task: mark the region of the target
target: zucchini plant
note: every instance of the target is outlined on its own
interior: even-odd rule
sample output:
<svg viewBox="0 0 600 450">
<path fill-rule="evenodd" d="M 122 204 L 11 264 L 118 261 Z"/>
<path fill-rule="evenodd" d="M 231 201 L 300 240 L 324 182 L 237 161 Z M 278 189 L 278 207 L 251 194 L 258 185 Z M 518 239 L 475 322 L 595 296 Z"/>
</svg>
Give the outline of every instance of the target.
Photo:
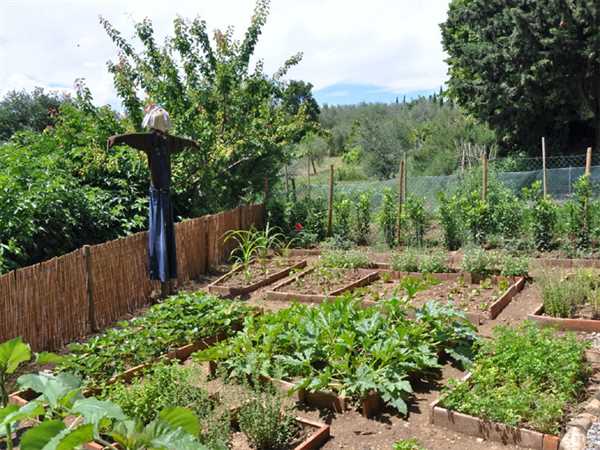
<svg viewBox="0 0 600 450">
<path fill-rule="evenodd" d="M 406 304 L 396 299 L 381 302 L 376 307 L 362 308 L 359 300 L 350 296 L 344 296 L 314 307 L 296 304 L 287 309 L 256 318 L 247 318 L 243 332 L 220 344 L 195 354 L 198 361 L 217 361 L 228 378 L 244 379 L 250 376 L 264 376 L 297 381 L 297 388 L 305 388 L 310 391 L 330 390 L 358 401 L 372 391 L 377 391 L 384 401 L 403 413 L 407 412 L 406 401 L 413 391 L 409 380 L 413 376 L 426 377 L 440 367 L 438 355 L 444 351 L 458 361 L 468 363 L 472 355 L 473 346 L 477 339 L 473 327 L 462 314 L 448 307 L 430 303 L 417 311 L 416 320 L 408 320 Z"/>
</svg>

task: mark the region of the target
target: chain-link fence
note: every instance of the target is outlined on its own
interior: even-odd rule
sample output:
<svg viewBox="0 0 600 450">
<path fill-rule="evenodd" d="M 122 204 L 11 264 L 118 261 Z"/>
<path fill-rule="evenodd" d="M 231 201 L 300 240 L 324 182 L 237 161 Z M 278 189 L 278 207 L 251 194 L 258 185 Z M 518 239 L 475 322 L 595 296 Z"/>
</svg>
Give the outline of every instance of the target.
<svg viewBox="0 0 600 450">
<path fill-rule="evenodd" d="M 547 160 L 547 193 L 556 200 L 567 200 L 573 192 L 574 184 L 585 172 L 585 155 L 571 155 L 573 156 L 557 157 L 551 162 Z M 543 174 L 541 158 L 522 158 L 518 160 L 495 160 L 490 162 L 498 179 L 516 194 L 520 193 L 524 187 L 529 187 L 536 180 L 542 181 Z M 407 175 L 407 193 L 424 198 L 430 207 L 437 207 L 437 196 L 440 191 L 450 195 L 457 189 L 461 180 L 461 175 L 435 176 L 413 176 Z M 398 189 L 398 178 L 381 181 L 361 181 L 355 182 L 335 181 L 335 195 L 343 194 L 355 199 L 360 193 L 369 191 L 372 195 L 372 204 L 376 209 L 381 203 L 384 188 Z M 296 195 L 300 197 L 309 193 L 327 198 L 329 188 L 327 183 L 319 182 L 310 184 L 302 183 L 297 183 Z M 595 165 L 591 167 L 591 177 L 594 195 L 600 196 L 600 157 Z M 519 167 L 530 167 L 530 170 L 504 170 L 502 169 L 515 167 L 515 161 Z M 572 162 L 578 165 L 568 165 Z"/>
</svg>

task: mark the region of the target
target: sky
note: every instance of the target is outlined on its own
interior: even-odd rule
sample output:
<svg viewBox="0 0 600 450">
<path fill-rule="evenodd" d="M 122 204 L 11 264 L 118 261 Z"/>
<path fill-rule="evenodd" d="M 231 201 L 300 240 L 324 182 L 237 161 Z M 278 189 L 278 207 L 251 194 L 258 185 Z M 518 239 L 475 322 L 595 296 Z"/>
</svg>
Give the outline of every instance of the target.
<svg viewBox="0 0 600 450">
<path fill-rule="evenodd" d="M 315 96 L 321 104 L 348 104 L 361 102 L 392 101 L 398 96 L 412 97 L 437 90 L 446 80 L 445 55 L 441 46 L 439 24 L 445 20 L 449 0 L 272 0 L 271 13 L 257 47 L 256 56 L 264 61 L 265 71 L 274 73 L 288 57 L 298 52 L 303 52 L 303 61 L 289 72 L 288 78 L 304 80 L 313 83 Z M 116 49 L 98 22 L 98 15 L 105 17 L 126 37 L 132 37 L 135 23 L 148 16 L 153 22 L 157 33 L 161 38 L 172 33 L 172 19 L 178 15 L 187 18 L 200 17 L 206 20 L 209 30 L 222 29 L 233 24 L 237 37 L 241 38 L 249 22 L 254 6 L 253 0 L 0 0 L 0 96 L 11 90 L 30 89 L 37 86 L 52 90 L 71 90 L 76 78 L 84 78 L 97 103 L 121 108 L 105 63 L 116 58 Z"/>
</svg>

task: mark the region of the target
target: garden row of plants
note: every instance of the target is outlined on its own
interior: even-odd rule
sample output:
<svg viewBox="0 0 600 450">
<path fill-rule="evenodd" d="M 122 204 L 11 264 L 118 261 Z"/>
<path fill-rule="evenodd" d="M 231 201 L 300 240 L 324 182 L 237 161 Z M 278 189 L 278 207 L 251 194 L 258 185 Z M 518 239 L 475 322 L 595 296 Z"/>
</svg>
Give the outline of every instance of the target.
<svg viewBox="0 0 600 450">
<path fill-rule="evenodd" d="M 551 271 L 543 275 L 539 279 L 544 311 L 546 315 L 561 318 L 571 318 L 600 319 L 600 278 L 598 270 L 582 268 L 572 272 L 558 271 Z"/>
<path fill-rule="evenodd" d="M 83 379 L 86 385 L 102 383 L 130 368 L 148 362 L 180 347 L 220 335 L 223 338 L 233 335 L 241 326 L 245 317 L 257 313 L 254 309 L 238 301 L 227 302 L 203 292 L 178 294 L 150 307 L 144 314 L 127 321 L 119 322 L 116 327 L 107 330 L 80 343 L 73 343 L 68 346 L 69 352 L 57 366 L 57 370 L 71 373 Z"/>
<path fill-rule="evenodd" d="M 81 379 L 69 373 L 51 374 L 44 372 L 19 376 L 18 384 L 21 389 L 33 391 L 36 397 L 27 402 L 10 402 L 5 383 L 7 377 L 32 358 L 32 351 L 19 337 L 0 344 L 0 447 L 11 450 L 17 446 L 22 450 L 56 449 L 61 450 L 79 449 L 94 442 L 99 444 L 97 448 L 118 448 L 124 450 L 156 449 L 161 450 L 229 450 L 233 433 L 239 429 L 251 447 L 259 450 L 291 448 L 302 435 L 301 425 L 295 420 L 291 407 L 283 405 L 283 399 L 270 391 L 247 388 L 233 400 L 237 402 L 235 409 L 209 395 L 206 389 L 197 385 L 195 369 L 164 361 L 148 369 L 132 384 L 118 383 L 105 387 L 98 397 L 87 396 Z M 61 358 L 56 355 L 35 355 L 38 363 L 59 362 Z"/>
<path fill-rule="evenodd" d="M 347 295 L 311 307 L 297 303 L 284 310 L 246 319 L 244 330 L 231 338 L 195 354 L 194 359 L 200 362 L 212 361 L 217 363 L 218 370 L 226 379 L 243 380 L 249 377 L 266 377 L 292 382 L 298 390 L 331 392 L 359 403 L 374 391 L 387 403 L 403 414 L 407 414 L 407 402 L 412 393 L 412 381 L 430 377 L 441 367 L 441 358 L 449 357 L 460 363 L 469 364 L 478 340 L 474 328 L 462 314 L 451 308 L 432 302 L 417 310 L 413 319 L 409 318 L 410 307 L 397 298 L 383 301 L 374 307 L 364 308 L 359 299 Z"/>
<path fill-rule="evenodd" d="M 535 182 L 518 195 L 504 185 L 491 172 L 486 202 L 481 199 L 481 171 L 471 171 L 465 175 L 454 193 L 440 193 L 436 212 L 425 204 L 425 199 L 409 194 L 402 208 L 402 215 L 398 221 L 398 194 L 390 188 L 384 190 L 382 204 L 377 212 L 371 208 L 371 193 L 365 192 L 352 199 L 341 193 L 335 197 L 333 212 L 333 235 L 327 241 L 336 248 L 383 243 L 392 248 L 399 245 L 397 225 L 401 226 L 401 244 L 409 246 L 442 246 L 451 251 L 469 245 L 482 246 L 536 254 L 556 250 L 569 257 L 589 257 L 600 240 L 600 201 L 592 197 L 592 181 L 585 174 L 576 182 L 572 198 L 562 204 L 543 195 L 540 182 Z M 313 194 L 290 200 L 284 194 L 271 197 L 268 206 L 269 221 L 295 240 L 295 245 L 308 248 L 327 240 L 327 200 Z"/>
</svg>

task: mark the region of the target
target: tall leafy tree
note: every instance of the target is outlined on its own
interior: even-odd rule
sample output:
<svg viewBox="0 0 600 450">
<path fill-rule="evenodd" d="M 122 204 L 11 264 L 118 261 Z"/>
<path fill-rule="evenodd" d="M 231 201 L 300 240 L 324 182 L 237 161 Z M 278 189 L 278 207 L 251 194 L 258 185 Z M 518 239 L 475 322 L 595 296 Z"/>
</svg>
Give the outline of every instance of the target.
<svg viewBox="0 0 600 450">
<path fill-rule="evenodd" d="M 274 75 L 265 74 L 261 60 L 251 69 L 250 62 L 269 11 L 269 0 L 258 0 L 250 25 L 241 41 L 233 39 L 233 29 L 217 30 L 211 40 L 205 22 L 199 18 L 189 21 L 179 17 L 174 20 L 174 34 L 166 38 L 163 46 L 157 43 L 151 21 L 147 19 L 136 25 L 136 34 L 142 45 L 142 50 L 138 52 L 106 19 L 101 19 L 102 25 L 119 50 L 118 62 L 109 62 L 109 70 L 113 74 L 115 86 L 132 121 L 138 128 L 141 123 L 144 100 L 137 94 L 142 90 L 149 99 L 164 106 L 171 114 L 176 134 L 186 135 L 199 142 L 202 151 L 182 153 L 174 160 L 174 198 L 176 211 L 185 211 L 195 214 L 236 205 L 242 197 L 262 191 L 265 176 L 274 179 L 286 157 L 285 150 L 291 143 L 299 141 L 313 126 L 317 126 L 309 86 L 282 81 L 288 70 L 301 60 L 301 53 L 290 57 Z"/>
<path fill-rule="evenodd" d="M 0 102 L 0 142 L 8 140 L 15 132 L 28 130 L 41 132 L 48 126 L 53 125 L 55 117 L 60 105 L 67 99 L 57 93 L 47 93 L 41 88 L 35 88 L 31 93 L 24 91 L 9 91 Z"/>
<path fill-rule="evenodd" d="M 443 45 L 449 55 L 449 93 L 465 108 L 479 118 L 487 122 L 497 131 L 506 148 L 536 145 L 541 135 L 554 136 L 560 143 L 560 138 L 568 135 L 568 128 L 582 122 L 589 124 L 595 131 L 595 147 L 600 147 L 600 4 L 595 0 L 543 0 L 534 2 L 526 0 L 452 0 L 447 20 L 442 26 Z"/>
</svg>

